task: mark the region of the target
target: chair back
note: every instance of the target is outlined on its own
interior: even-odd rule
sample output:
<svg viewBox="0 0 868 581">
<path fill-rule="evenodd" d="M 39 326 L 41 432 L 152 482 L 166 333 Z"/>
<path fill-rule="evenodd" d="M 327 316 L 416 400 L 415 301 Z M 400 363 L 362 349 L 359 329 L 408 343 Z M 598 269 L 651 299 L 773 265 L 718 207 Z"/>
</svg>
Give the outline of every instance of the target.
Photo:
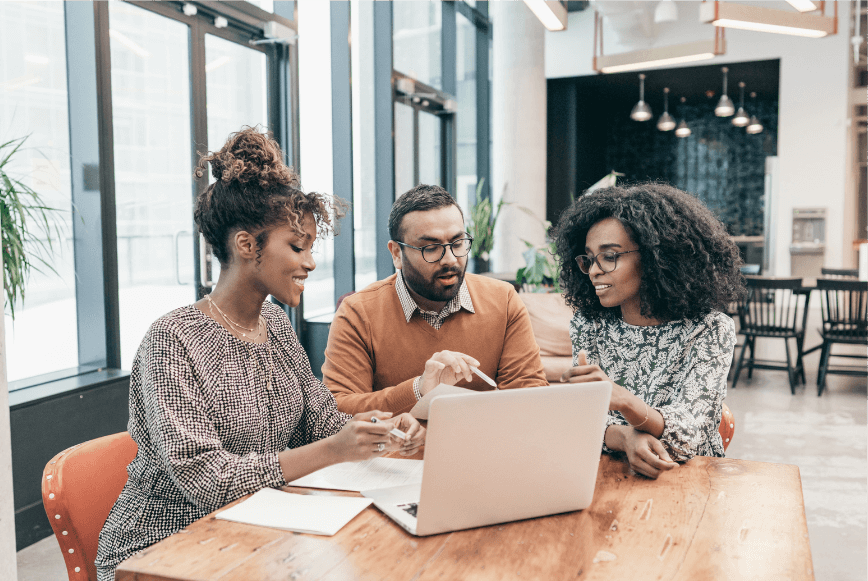
<svg viewBox="0 0 868 581">
<path fill-rule="evenodd" d="M 44 507 L 63 554 L 70 581 L 97 580 L 95 562 L 99 534 L 111 509 L 127 481 L 127 466 L 137 454 L 137 446 L 127 431 L 87 441 L 60 452 L 45 467 L 42 483 L 42 494 Z"/>
<path fill-rule="evenodd" d="M 821 304 L 823 324 L 822 332 L 824 336 L 832 336 L 838 342 L 845 342 L 862 343 L 868 341 L 868 281 L 864 281 L 844 279 L 817 279 L 817 288 L 821 295 Z"/>
<path fill-rule="evenodd" d="M 797 329 L 799 306 L 804 300 L 799 292 L 802 285 L 802 278 L 779 278 L 746 276 L 747 293 L 739 301 L 740 333 L 768 336 L 783 336 L 795 333 Z"/>
<path fill-rule="evenodd" d="M 822 267 L 821 272 L 822 276 L 828 278 L 839 278 L 858 279 L 858 269 L 843 269 Z"/>
<path fill-rule="evenodd" d="M 741 273 L 745 275 L 761 275 L 761 264 L 745 264 L 740 267 Z"/>
<path fill-rule="evenodd" d="M 722 417 L 719 429 L 719 433 L 723 442 L 724 452 L 728 448 L 734 434 L 734 417 L 729 407 L 724 403 L 722 403 Z"/>
</svg>

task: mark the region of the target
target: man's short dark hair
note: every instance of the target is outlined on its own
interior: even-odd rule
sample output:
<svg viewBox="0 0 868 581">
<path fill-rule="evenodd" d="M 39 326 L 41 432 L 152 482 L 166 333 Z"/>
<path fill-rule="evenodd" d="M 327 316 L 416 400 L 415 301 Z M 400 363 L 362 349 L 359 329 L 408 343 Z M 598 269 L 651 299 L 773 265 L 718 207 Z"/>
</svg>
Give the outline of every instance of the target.
<svg viewBox="0 0 868 581">
<path fill-rule="evenodd" d="M 463 220 L 463 213 L 454 198 L 442 187 L 435 185 L 420 184 L 401 195 L 394 203 L 390 212 L 388 224 L 391 240 L 402 241 L 403 233 L 401 227 L 403 218 L 406 214 L 417 211 L 427 211 L 454 205 L 458 208 Z"/>
</svg>

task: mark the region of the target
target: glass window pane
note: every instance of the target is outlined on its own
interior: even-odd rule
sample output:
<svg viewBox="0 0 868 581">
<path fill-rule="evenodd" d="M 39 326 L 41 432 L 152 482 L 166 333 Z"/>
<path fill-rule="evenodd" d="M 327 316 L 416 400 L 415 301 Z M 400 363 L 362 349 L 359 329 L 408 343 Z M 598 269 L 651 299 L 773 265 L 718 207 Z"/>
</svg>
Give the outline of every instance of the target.
<svg viewBox="0 0 868 581">
<path fill-rule="evenodd" d="M 273 13 L 274 11 L 274 0 L 246 0 L 251 4 L 255 5 L 265 11 Z"/>
<path fill-rule="evenodd" d="M 116 195 L 121 348 L 122 367 L 129 370 L 138 347 L 150 324 L 161 315 L 195 300 L 193 272 L 192 172 L 188 34 L 188 26 L 125 3 L 109 2 Z"/>
<path fill-rule="evenodd" d="M 52 229 L 61 231 L 54 237 L 53 250 L 41 253 L 30 247 L 55 269 L 56 273 L 44 267 L 38 272 L 34 270 L 25 284 L 25 300 L 15 305 L 15 322 L 6 314 L 5 327 L 7 378 L 12 381 L 78 366 L 74 263 L 73 254 L 64 11 L 62 2 L 0 2 L 0 143 L 29 135 L 23 147 L 5 166 L 6 173 L 34 189 L 49 206 L 61 211 L 48 213 Z"/>
<path fill-rule="evenodd" d="M 421 1 L 415 0 L 401 0 L 392 2 L 393 12 L 393 65 L 394 69 L 431 86 L 442 90 L 441 53 L 441 25 L 442 9 L 441 2 L 430 0 Z"/>
<path fill-rule="evenodd" d="M 477 182 L 476 158 L 477 134 L 476 101 L 476 27 L 460 13 L 456 13 L 456 31 L 457 35 L 456 60 L 457 99 L 458 107 L 456 118 L 457 147 L 456 166 L 457 172 L 456 199 L 467 217 L 469 214 L 470 202 L 474 199 Z"/>
<path fill-rule="evenodd" d="M 414 175 L 414 109 L 409 106 L 395 101 L 394 107 L 395 121 L 394 135 L 395 181 L 395 194 L 396 198 L 416 185 Z"/>
<path fill-rule="evenodd" d="M 374 107 L 373 60 L 373 2 L 354 0 L 351 5 L 352 112 L 353 132 L 353 201 L 355 272 L 355 289 L 361 289 L 377 280 L 376 265 L 376 242 L 375 173 L 373 113 Z"/>
<path fill-rule="evenodd" d="M 442 185 L 441 174 L 441 162 L 442 158 L 441 145 L 441 119 L 432 114 L 420 112 L 419 117 L 419 183 L 433 185 Z"/>
</svg>

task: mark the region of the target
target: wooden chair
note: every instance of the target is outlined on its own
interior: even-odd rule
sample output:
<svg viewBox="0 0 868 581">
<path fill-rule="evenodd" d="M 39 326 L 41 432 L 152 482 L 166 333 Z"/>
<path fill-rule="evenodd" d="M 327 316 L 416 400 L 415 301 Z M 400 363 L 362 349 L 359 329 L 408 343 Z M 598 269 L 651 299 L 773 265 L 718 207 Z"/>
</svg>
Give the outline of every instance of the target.
<svg viewBox="0 0 868 581">
<path fill-rule="evenodd" d="M 747 294 L 739 302 L 740 334 L 746 336 L 734 374 L 732 387 L 735 388 L 742 368 L 746 365 L 748 369 L 748 378 L 752 377 L 753 368 L 784 370 L 788 372 L 791 393 L 795 394 L 795 386 L 801 376 L 801 381 L 805 382 L 802 354 L 804 338 L 804 324 L 810 295 L 801 291 L 802 278 L 770 278 L 747 276 Z M 786 351 L 786 362 L 757 360 L 754 355 L 757 338 L 771 338 L 784 340 Z M 790 339 L 795 339 L 796 343 L 795 364 L 790 352 Z M 750 350 L 750 356 L 745 362 L 745 353 Z M 801 321 L 799 317 L 800 309 L 802 313 Z"/>
<path fill-rule="evenodd" d="M 821 267 L 821 272 L 822 276 L 828 278 L 835 278 L 858 279 L 858 269 L 842 269 Z"/>
<path fill-rule="evenodd" d="M 137 454 L 137 446 L 127 431 L 87 441 L 60 452 L 45 467 L 42 482 L 42 494 L 44 507 L 63 554 L 70 581 L 97 581 L 95 562 L 99 534 L 111 509 L 127 481 L 127 466 Z"/>
<path fill-rule="evenodd" d="M 817 381 L 818 389 L 818 396 L 821 396 L 826 384 L 826 377 L 829 373 L 849 375 L 868 375 L 868 371 L 865 366 L 854 366 L 829 368 L 829 357 L 867 358 L 865 354 L 831 354 L 831 346 L 837 344 L 868 345 L 868 281 L 851 280 L 843 279 L 817 279 L 817 289 L 821 295 L 822 318 L 823 322 L 820 332 L 822 339 L 820 362 Z"/>
<path fill-rule="evenodd" d="M 722 416 L 721 423 L 719 427 L 719 433 L 722 439 L 724 450 L 725 452 L 734 436 L 734 417 L 729 407 L 724 402 L 722 405 Z"/>
</svg>

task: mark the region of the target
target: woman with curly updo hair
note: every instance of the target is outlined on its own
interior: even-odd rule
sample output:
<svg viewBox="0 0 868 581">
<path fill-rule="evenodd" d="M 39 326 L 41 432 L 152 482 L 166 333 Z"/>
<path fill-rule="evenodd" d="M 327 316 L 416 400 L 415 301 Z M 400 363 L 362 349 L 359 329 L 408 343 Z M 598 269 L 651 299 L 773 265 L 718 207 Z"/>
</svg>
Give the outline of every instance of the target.
<svg viewBox="0 0 868 581">
<path fill-rule="evenodd" d="M 723 456 L 724 452 L 718 429 L 735 342 L 734 322 L 722 311 L 743 292 L 740 255 L 723 226 L 697 198 L 667 185 L 648 183 L 625 187 L 613 187 L 582 195 L 561 217 L 555 235 L 557 252 L 562 261 L 561 281 L 566 300 L 575 312 L 570 328 L 575 366 L 563 373 L 562 382 L 610 381 L 613 386 L 603 450 L 625 452 L 633 470 L 653 478 L 696 455 Z"/>
<path fill-rule="evenodd" d="M 333 220 L 342 215 L 340 200 L 302 191 L 297 173 L 285 165 L 277 142 L 252 128 L 233 134 L 220 150 L 201 157 L 194 175 L 203 179 L 209 162 L 214 180 L 196 200 L 195 221 L 221 263 L 220 277 L 213 291 L 202 300 L 164 315 L 151 325 L 135 357 L 130 381 L 129 430 L 139 450 L 127 469 L 129 477 L 102 530 L 96 562 L 99 581 L 113 579 L 118 563 L 234 500 L 265 487 L 278 487 L 331 464 L 369 459 L 397 449 L 406 456 L 415 453 L 424 442 L 425 430 L 408 414 L 397 416 L 377 411 L 350 416 L 338 411 L 332 394 L 311 372 L 310 364 L 283 310 L 265 299 L 270 295 L 289 306 L 298 306 L 307 276 L 316 267 L 311 251 L 317 236 L 333 232 Z M 388 434 L 396 426 L 408 434 L 402 441 Z"/>
</svg>

